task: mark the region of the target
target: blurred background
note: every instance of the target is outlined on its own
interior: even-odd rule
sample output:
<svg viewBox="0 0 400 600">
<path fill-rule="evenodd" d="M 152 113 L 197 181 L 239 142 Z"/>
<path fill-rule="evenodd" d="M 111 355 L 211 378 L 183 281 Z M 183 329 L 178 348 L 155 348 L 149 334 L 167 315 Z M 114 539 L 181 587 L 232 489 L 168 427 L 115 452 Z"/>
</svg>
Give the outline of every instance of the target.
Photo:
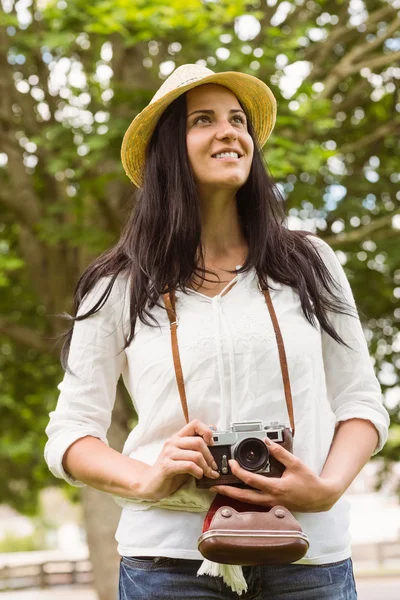
<svg viewBox="0 0 400 600">
<path fill-rule="evenodd" d="M 400 151 L 400 0 L 169 0 L 163 3 L 156 0 L 1 0 L 0 31 L 0 599 L 72 598 L 114 600 L 118 562 L 114 533 L 120 509 L 104 494 L 86 488 L 79 492 L 54 479 L 44 463 L 45 426 L 58 398 L 57 385 L 62 378 L 57 337 L 65 331 L 66 322 L 56 315 L 71 311 L 73 292 L 79 276 L 92 259 L 116 240 L 136 195 L 134 186 L 124 174 L 119 155 L 123 134 L 136 114 L 148 103 L 163 80 L 182 63 L 198 63 L 217 71 L 236 70 L 256 75 L 270 86 L 278 102 L 277 124 L 264 150 L 270 171 L 286 198 L 289 228 L 312 230 L 334 247 L 352 285 L 375 367 L 392 421 L 389 440 L 383 452 L 366 466 L 347 493 L 352 507 L 353 555 L 361 600 L 399 598 L 400 566 L 399 450 L 400 444 Z M 111 445 L 119 450 L 135 420 L 124 389 L 119 386 L 109 438 Z"/>
</svg>

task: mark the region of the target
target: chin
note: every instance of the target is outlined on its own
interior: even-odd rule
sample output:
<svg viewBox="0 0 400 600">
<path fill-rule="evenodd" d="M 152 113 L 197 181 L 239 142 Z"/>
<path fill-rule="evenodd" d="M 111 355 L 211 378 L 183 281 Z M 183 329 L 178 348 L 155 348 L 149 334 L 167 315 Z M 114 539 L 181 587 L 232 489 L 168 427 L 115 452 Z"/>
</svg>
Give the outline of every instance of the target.
<svg viewBox="0 0 400 600">
<path fill-rule="evenodd" d="M 221 187 L 225 186 L 228 187 L 239 189 L 244 185 L 247 179 L 240 177 L 236 177 L 238 178 L 230 178 L 222 180 L 220 182 Z"/>
<path fill-rule="evenodd" d="M 230 174 L 224 177 L 219 177 L 212 180 L 204 181 L 203 185 L 226 187 L 235 187 L 238 189 L 244 185 L 248 178 L 238 174 L 237 175 L 233 174 Z"/>
</svg>

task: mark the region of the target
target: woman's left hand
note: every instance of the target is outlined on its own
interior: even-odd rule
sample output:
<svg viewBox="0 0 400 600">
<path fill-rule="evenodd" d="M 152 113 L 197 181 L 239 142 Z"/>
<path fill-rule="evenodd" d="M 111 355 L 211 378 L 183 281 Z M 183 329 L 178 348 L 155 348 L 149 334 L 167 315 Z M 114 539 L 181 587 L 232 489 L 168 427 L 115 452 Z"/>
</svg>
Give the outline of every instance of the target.
<svg viewBox="0 0 400 600">
<path fill-rule="evenodd" d="M 320 512 L 329 510 L 342 495 L 337 482 L 332 480 L 319 477 L 299 459 L 280 445 L 266 439 L 265 441 L 272 456 L 286 467 L 281 478 L 272 478 L 250 472 L 240 467 L 236 460 L 230 460 L 229 464 L 233 474 L 245 483 L 255 489 L 242 489 L 227 485 L 213 486 L 211 490 L 243 502 L 271 507 L 278 505 L 282 505 L 291 511 L 300 512 Z"/>
</svg>

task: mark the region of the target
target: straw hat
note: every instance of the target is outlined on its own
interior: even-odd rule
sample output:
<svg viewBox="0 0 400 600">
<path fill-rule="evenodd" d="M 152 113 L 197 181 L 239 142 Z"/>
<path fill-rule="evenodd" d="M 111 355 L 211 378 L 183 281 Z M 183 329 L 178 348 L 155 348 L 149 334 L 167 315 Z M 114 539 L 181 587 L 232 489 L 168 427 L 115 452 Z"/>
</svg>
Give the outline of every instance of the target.
<svg viewBox="0 0 400 600">
<path fill-rule="evenodd" d="M 186 64 L 179 67 L 166 79 L 147 106 L 135 117 L 124 135 L 121 151 L 121 160 L 126 173 L 137 187 L 141 187 L 143 183 L 143 174 L 147 147 L 159 119 L 163 112 L 174 100 L 187 91 L 201 85 L 209 83 L 219 84 L 229 89 L 235 94 L 247 113 L 251 121 L 259 148 L 263 146 L 273 130 L 276 119 L 276 100 L 270 88 L 259 79 L 251 75 L 237 72 L 228 72 L 216 73 L 205 67 L 195 64 Z"/>
</svg>

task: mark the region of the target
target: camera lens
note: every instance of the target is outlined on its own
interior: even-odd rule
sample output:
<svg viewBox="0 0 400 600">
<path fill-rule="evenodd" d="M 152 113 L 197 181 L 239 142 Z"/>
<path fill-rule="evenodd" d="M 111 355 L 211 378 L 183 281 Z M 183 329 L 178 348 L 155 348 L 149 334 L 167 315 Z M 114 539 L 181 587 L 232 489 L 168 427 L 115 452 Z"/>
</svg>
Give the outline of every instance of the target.
<svg viewBox="0 0 400 600">
<path fill-rule="evenodd" d="M 259 471 L 267 465 L 269 457 L 269 452 L 267 447 L 262 440 L 255 438 L 247 438 L 238 444 L 237 448 L 235 450 L 235 454 L 234 458 L 237 460 L 241 467 L 249 471 Z"/>
</svg>

